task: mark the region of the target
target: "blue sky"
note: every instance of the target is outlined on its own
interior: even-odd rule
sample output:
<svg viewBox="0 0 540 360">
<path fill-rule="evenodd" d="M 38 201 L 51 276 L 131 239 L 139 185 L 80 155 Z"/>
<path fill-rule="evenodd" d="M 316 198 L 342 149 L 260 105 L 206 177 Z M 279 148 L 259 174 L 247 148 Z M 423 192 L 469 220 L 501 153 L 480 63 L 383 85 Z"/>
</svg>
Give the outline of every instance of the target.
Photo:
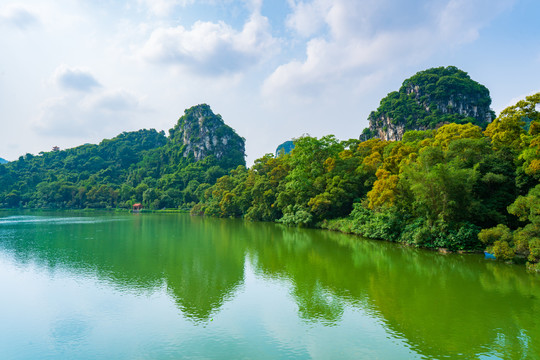
<svg viewBox="0 0 540 360">
<path fill-rule="evenodd" d="M 66 148 L 113 137 L 121 132 L 147 128 L 166 130 L 172 128 L 185 109 L 205 102 L 245 139 L 249 163 L 276 148 L 283 141 L 306 134 L 317 136 L 333 134 L 340 139 L 357 138 L 367 123 L 367 117 L 387 93 L 398 89 L 403 80 L 429 67 L 456 65 L 489 89 L 493 100 L 492 107 L 497 113 L 527 95 L 540 91 L 540 2 L 536 0 L 283 0 L 54 0 L 0 0 L 0 156 L 12 161 L 25 154 L 51 150 L 54 145 Z"/>
</svg>

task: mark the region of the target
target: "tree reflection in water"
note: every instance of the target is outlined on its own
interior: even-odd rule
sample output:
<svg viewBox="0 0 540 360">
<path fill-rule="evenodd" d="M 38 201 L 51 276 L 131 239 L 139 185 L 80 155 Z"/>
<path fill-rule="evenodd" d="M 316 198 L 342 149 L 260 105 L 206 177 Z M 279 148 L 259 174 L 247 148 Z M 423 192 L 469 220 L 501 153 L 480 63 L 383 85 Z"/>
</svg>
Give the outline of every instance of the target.
<svg viewBox="0 0 540 360">
<path fill-rule="evenodd" d="M 0 250 L 10 251 L 19 264 L 35 263 L 52 271 L 59 269 L 90 274 L 116 287 L 134 292 L 148 293 L 165 287 L 185 317 L 196 323 L 208 321 L 243 289 L 247 261 L 258 279 L 278 281 L 288 288 L 298 308 L 298 317 L 308 324 L 340 325 L 347 311 L 361 310 L 380 322 L 393 337 L 405 339 L 413 350 L 427 357 L 477 357 L 484 353 L 506 358 L 522 358 L 540 356 L 540 316 L 540 280 L 538 276 L 528 274 L 521 268 L 484 260 L 478 255 L 446 255 L 324 231 L 288 228 L 281 225 L 174 215 L 143 214 L 138 216 L 110 215 L 72 217 L 62 222 L 38 221 L 46 215 L 28 216 L 24 226 L 16 222 L 0 225 Z"/>
</svg>

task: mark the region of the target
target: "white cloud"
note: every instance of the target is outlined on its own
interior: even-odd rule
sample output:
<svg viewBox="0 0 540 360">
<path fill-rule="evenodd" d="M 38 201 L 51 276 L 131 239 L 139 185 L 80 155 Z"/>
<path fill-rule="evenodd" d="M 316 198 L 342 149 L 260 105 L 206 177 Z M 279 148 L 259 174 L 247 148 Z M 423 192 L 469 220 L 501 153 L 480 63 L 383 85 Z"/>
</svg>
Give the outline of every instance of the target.
<svg viewBox="0 0 540 360">
<path fill-rule="evenodd" d="M 291 137 L 307 132 L 315 136 L 332 133 L 341 138 L 356 137 L 367 123 L 366 118 L 383 96 L 415 72 L 432 66 L 457 65 L 490 89 L 496 110 L 517 94 L 528 92 L 538 83 L 538 54 L 530 40 L 538 33 L 531 15 L 539 6 L 516 1 L 515 11 L 500 12 L 513 0 L 407 0 L 265 0 L 261 9 L 261 0 L 141 0 L 134 1 L 0 0 L 0 52 L 0 107 L 4 118 L 0 157 L 13 159 L 24 153 L 49 149 L 52 144 L 64 147 L 85 142 L 94 133 L 96 141 L 123 131 L 146 127 L 168 129 L 186 107 L 205 102 L 223 115 L 226 122 L 247 138 L 248 153 L 252 159 L 275 149 L 276 145 Z M 531 47 L 530 55 L 517 58 L 499 51 L 516 47 Z M 74 134 L 76 141 L 65 135 L 59 140 L 46 134 Z M 54 78 L 50 76 L 58 64 L 67 64 Z M 25 21 L 24 11 L 31 15 Z"/>
<path fill-rule="evenodd" d="M 289 5 L 293 8 L 293 12 L 287 17 L 287 25 L 303 36 L 311 36 L 321 29 L 325 24 L 324 17 L 331 5 L 331 1 L 313 1 L 308 3 L 301 1 L 299 2 L 291 0 Z"/>
<path fill-rule="evenodd" d="M 72 97 L 66 96 L 61 98 L 49 99 L 42 104 L 42 111 L 38 119 L 34 125 L 34 129 L 39 133 L 45 135 L 52 135 L 60 137 L 84 137 L 85 133 L 84 124 L 85 120 L 81 114 L 80 102 Z"/>
<path fill-rule="evenodd" d="M 68 92 L 63 96 L 55 98 L 50 98 L 42 102 L 40 114 L 34 122 L 33 128 L 38 134 L 58 137 L 86 139 L 111 135 L 139 126 L 135 123 L 139 117 L 147 115 L 148 111 L 143 105 L 143 98 L 123 88 L 105 88 L 97 82 L 88 69 L 70 68 L 63 65 L 56 69 L 52 77 L 53 81 L 63 89 L 76 90 Z"/>
<path fill-rule="evenodd" d="M 155 29 L 141 51 L 143 59 L 155 63 L 180 66 L 201 75 L 208 75 L 212 76 L 237 73 L 258 63 L 275 51 L 278 43 L 271 35 L 267 18 L 255 11 L 239 32 L 224 22 L 215 23 L 198 21 L 188 30 L 182 26 L 172 27 L 166 27 Z"/>
<path fill-rule="evenodd" d="M 434 54 L 464 43 L 474 41 L 483 27 L 504 9 L 512 4 L 514 0 L 477 1 L 453 0 L 436 0 L 431 2 L 417 1 L 399 3 L 387 0 L 370 0 L 361 2 L 354 0 L 313 0 L 309 2 L 291 1 L 293 12 L 288 19 L 288 26 L 302 36 L 316 36 L 307 42 L 305 60 L 292 60 L 278 67 L 264 83 L 263 94 L 270 95 L 308 97 L 320 94 L 333 86 L 343 86 L 344 82 L 362 81 L 368 75 L 378 71 L 385 71 L 389 74 L 393 69 L 421 62 Z M 319 34 L 323 26 L 327 28 L 327 33 Z"/>
<path fill-rule="evenodd" d="M 212 4 L 214 5 L 219 3 L 228 4 L 234 2 L 234 0 L 138 0 L 138 4 L 141 5 L 148 10 L 154 15 L 160 17 L 165 17 L 169 16 L 174 13 L 174 10 L 179 7 L 185 7 L 190 5 L 199 4 Z M 261 3 L 262 5 L 262 0 L 244 0 L 250 8 L 254 3 Z M 260 9 L 260 6 L 257 7 Z"/>
<path fill-rule="evenodd" d="M 19 28 L 21 30 L 25 30 L 40 23 L 38 16 L 31 10 L 30 10 L 24 6 L 16 4 L 12 4 L 0 9 L 0 24 L 3 23 Z"/>
<path fill-rule="evenodd" d="M 99 139 L 105 136 L 113 136 L 128 129 L 137 128 L 136 119 L 141 113 L 147 113 L 141 104 L 141 99 L 124 89 L 115 89 L 92 95 L 77 93 L 73 93 L 59 98 L 49 99 L 42 104 L 40 115 L 34 124 L 34 129 L 38 134 L 58 137 L 88 139 L 94 138 Z"/>
<path fill-rule="evenodd" d="M 154 15 L 161 16 L 165 16 L 169 14 L 175 7 L 180 6 L 185 6 L 189 4 L 193 4 L 196 0 L 139 0 L 139 3 L 142 4 L 150 10 Z"/>
<path fill-rule="evenodd" d="M 70 68 L 64 65 L 62 65 L 55 70 L 53 77 L 53 81 L 60 87 L 64 89 L 71 90 L 86 92 L 93 90 L 93 89 L 101 87 L 101 85 L 90 72 L 90 71 L 86 69 L 76 68 Z"/>
<path fill-rule="evenodd" d="M 99 94 L 94 97 L 88 99 L 87 106 L 88 108 L 101 111 L 112 112 L 131 112 L 140 110 L 141 99 L 134 94 L 124 89 L 117 89 L 113 90 L 109 90 Z"/>
</svg>

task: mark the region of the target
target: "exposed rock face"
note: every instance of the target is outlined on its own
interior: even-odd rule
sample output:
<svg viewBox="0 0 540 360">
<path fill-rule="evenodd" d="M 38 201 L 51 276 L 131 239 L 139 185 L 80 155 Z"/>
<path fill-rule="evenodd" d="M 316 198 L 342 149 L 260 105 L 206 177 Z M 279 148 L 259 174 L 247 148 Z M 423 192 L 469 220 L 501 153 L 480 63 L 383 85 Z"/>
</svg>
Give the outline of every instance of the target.
<svg viewBox="0 0 540 360">
<path fill-rule="evenodd" d="M 369 129 L 373 132 L 374 138 L 378 138 L 384 140 L 391 140 L 395 141 L 397 140 L 401 140 L 405 131 L 405 123 L 400 123 L 394 124 L 393 119 L 385 115 L 383 115 L 374 121 L 370 119 L 370 125 Z"/>
<path fill-rule="evenodd" d="M 490 108 L 491 100 L 488 89 L 471 79 L 468 74 L 452 66 L 425 70 L 404 81 L 399 91 L 390 93 L 387 97 L 381 100 L 379 108 L 371 113 L 369 117 L 369 128 L 365 129 L 360 137 L 361 140 L 376 138 L 387 140 L 401 140 L 405 131 L 434 129 L 446 123 L 473 123 L 484 128 L 495 118 L 495 114 Z"/>
<path fill-rule="evenodd" d="M 245 140 L 241 137 L 231 128 L 224 123 L 220 115 L 214 114 L 209 105 L 203 104 L 187 109 L 174 128 L 170 130 L 170 138 L 173 143 L 182 145 L 183 157 L 192 157 L 196 161 L 202 160 L 211 155 L 215 157 L 218 161 L 233 165 L 245 164 Z"/>
</svg>

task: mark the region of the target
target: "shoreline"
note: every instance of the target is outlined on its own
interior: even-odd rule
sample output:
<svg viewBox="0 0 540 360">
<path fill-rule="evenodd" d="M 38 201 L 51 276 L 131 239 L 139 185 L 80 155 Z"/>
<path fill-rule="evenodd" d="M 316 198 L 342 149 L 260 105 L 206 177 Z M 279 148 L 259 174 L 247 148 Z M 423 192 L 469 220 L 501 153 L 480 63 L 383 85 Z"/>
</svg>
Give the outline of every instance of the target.
<svg viewBox="0 0 540 360">
<path fill-rule="evenodd" d="M 80 209 L 73 209 L 65 208 L 61 209 L 33 208 L 14 209 L 0 208 L 0 213 L 5 212 L 61 212 L 84 213 L 96 213 L 100 212 L 109 213 L 154 214 L 187 214 L 194 216 L 218 218 L 202 214 L 195 214 L 191 213 L 191 209 L 160 209 L 158 210 L 144 209 L 137 211 L 130 209 L 119 208 L 99 209 L 90 208 Z M 444 255 L 461 254 L 483 254 L 487 251 L 484 249 L 469 249 L 451 250 L 447 248 L 439 247 L 436 248 L 420 246 L 405 242 L 395 241 L 379 238 L 373 238 L 357 233 L 349 231 L 343 231 L 338 228 L 324 227 L 320 222 L 317 226 L 307 227 L 312 229 L 336 232 L 357 237 L 373 241 L 383 241 L 388 243 L 392 243 L 403 246 L 426 250 Z M 507 261 L 485 257 L 484 260 L 502 262 L 511 265 L 526 265 L 527 259 L 515 255 L 514 259 Z M 540 271 L 526 267 L 528 272 L 540 274 Z M 286 226 L 288 226 L 275 221 L 268 221 L 268 223 Z M 251 221 L 240 217 L 242 221 Z M 303 228 L 298 225 L 297 228 Z M 257 222 L 265 222 L 263 221 L 254 221 Z"/>
</svg>

